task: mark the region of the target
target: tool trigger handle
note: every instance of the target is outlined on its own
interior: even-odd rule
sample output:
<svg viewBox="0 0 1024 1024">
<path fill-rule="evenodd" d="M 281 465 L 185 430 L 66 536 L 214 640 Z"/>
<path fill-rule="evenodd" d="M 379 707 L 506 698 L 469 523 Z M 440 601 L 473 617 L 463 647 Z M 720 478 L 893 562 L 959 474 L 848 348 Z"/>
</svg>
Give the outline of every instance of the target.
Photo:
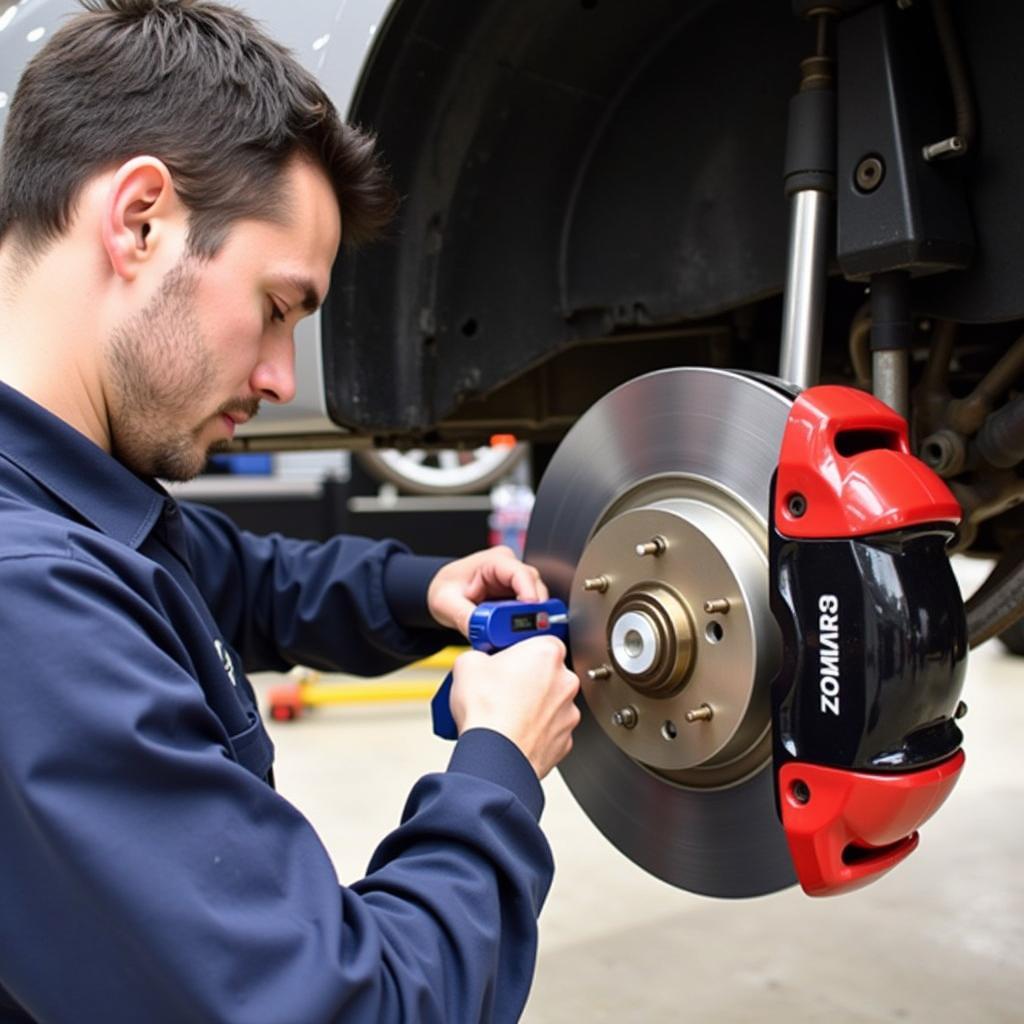
<svg viewBox="0 0 1024 1024">
<path fill-rule="evenodd" d="M 450 707 L 450 693 L 453 680 L 453 673 L 449 671 L 431 702 L 431 710 L 433 729 L 434 734 L 442 739 L 455 740 L 458 736 L 457 728 Z"/>
</svg>

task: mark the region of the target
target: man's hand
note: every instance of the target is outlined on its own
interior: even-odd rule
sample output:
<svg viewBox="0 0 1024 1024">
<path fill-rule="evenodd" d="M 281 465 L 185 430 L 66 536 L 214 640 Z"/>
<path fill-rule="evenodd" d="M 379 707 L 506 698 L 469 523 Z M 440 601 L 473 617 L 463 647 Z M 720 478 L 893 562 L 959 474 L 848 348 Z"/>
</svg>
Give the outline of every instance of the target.
<svg viewBox="0 0 1024 1024">
<path fill-rule="evenodd" d="M 521 750 L 541 780 L 572 748 L 572 732 L 580 720 L 580 712 L 573 702 L 579 687 L 578 677 L 565 666 L 565 647 L 557 637 L 538 635 L 489 656 L 475 651 L 465 653 L 455 660 L 450 705 L 459 733 L 475 727 L 489 728 L 507 737 Z"/>
<path fill-rule="evenodd" d="M 430 613 L 439 624 L 456 629 L 468 637 L 469 622 L 476 605 L 485 600 L 513 598 L 524 601 L 543 601 L 548 599 L 548 591 L 536 569 L 521 562 L 509 548 L 501 546 L 487 549 L 448 564 L 437 573 L 428 587 L 427 602 Z"/>
</svg>

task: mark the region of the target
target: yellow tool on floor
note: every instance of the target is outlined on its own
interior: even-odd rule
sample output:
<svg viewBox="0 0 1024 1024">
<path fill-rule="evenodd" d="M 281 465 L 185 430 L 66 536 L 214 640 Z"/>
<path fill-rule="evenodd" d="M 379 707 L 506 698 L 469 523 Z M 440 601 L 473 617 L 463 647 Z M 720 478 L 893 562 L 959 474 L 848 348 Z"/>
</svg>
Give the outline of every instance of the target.
<svg viewBox="0 0 1024 1024">
<path fill-rule="evenodd" d="M 269 708 L 271 717 L 279 722 L 292 721 L 300 717 L 307 709 L 324 705 L 355 704 L 431 700 L 443 675 L 450 670 L 456 658 L 468 648 L 462 647 L 448 647 L 433 655 L 409 666 L 402 672 L 423 671 L 423 679 L 399 679 L 389 676 L 377 681 L 364 681 L 324 682 L 322 672 L 300 666 L 293 668 L 289 674 L 287 682 L 269 690 Z"/>
</svg>

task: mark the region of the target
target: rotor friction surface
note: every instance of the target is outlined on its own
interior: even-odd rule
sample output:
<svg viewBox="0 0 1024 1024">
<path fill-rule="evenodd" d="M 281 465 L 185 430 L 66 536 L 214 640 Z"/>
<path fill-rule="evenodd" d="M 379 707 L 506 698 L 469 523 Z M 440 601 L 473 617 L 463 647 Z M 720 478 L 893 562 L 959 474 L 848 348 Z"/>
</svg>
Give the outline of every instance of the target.
<svg viewBox="0 0 1024 1024">
<path fill-rule="evenodd" d="M 791 401 L 768 384 L 735 372 L 696 368 L 664 370 L 630 381 L 603 398 L 582 417 L 559 447 L 540 485 L 529 530 L 526 559 L 540 570 L 553 595 L 568 601 L 575 568 L 596 526 L 614 503 L 647 480 L 677 476 L 707 481 L 742 499 L 760 518 L 767 519 L 771 481 Z M 610 740 L 581 698 L 582 720 L 574 735 L 574 750 L 559 769 L 587 816 L 619 850 L 644 869 L 676 887 L 715 897 L 748 897 L 776 891 L 795 882 L 785 838 L 776 814 L 770 763 L 735 784 L 717 789 L 688 788 L 671 782 L 629 758 Z"/>
</svg>

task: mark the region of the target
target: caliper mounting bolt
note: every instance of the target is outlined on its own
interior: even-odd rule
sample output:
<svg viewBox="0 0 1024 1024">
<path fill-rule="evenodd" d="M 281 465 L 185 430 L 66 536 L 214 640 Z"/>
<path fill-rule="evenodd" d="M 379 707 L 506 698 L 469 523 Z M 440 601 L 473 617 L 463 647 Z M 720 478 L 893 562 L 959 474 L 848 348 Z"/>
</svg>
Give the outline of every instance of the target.
<svg viewBox="0 0 1024 1024">
<path fill-rule="evenodd" d="M 803 494 L 798 493 L 794 493 L 787 499 L 787 509 L 790 515 L 794 518 L 800 518 L 806 513 L 807 507 L 807 501 Z"/>
</svg>

